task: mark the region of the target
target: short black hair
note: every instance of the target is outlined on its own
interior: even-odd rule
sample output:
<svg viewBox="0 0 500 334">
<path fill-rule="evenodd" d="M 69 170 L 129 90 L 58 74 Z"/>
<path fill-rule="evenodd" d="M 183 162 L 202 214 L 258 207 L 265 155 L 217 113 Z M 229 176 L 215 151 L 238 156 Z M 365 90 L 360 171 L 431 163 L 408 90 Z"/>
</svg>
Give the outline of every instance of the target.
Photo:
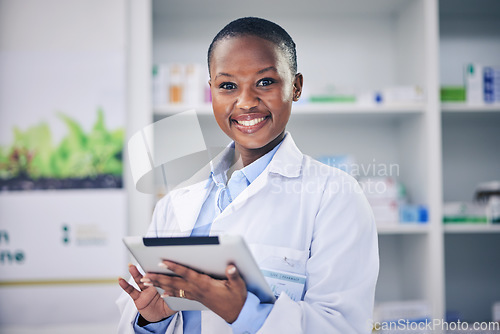
<svg viewBox="0 0 500 334">
<path fill-rule="evenodd" d="M 235 20 L 226 25 L 214 38 L 208 49 L 207 61 L 209 73 L 210 73 L 210 64 L 212 55 L 217 43 L 221 40 L 232 37 L 238 37 L 248 35 L 255 36 L 269 41 L 275 44 L 284 52 L 289 63 L 292 74 L 297 74 L 297 67 L 296 46 L 290 35 L 280 26 L 270 21 L 261 18 L 253 17 L 244 17 Z"/>
</svg>

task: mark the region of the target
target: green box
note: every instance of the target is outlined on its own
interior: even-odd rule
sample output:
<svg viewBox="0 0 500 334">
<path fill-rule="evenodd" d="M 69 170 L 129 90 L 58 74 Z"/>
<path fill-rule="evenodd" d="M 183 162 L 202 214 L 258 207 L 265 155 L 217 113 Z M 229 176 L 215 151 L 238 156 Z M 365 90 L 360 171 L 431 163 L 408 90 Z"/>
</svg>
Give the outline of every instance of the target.
<svg viewBox="0 0 500 334">
<path fill-rule="evenodd" d="M 465 102 L 466 100 L 466 90 L 464 86 L 444 86 L 440 88 L 441 100 L 443 102 Z"/>
</svg>

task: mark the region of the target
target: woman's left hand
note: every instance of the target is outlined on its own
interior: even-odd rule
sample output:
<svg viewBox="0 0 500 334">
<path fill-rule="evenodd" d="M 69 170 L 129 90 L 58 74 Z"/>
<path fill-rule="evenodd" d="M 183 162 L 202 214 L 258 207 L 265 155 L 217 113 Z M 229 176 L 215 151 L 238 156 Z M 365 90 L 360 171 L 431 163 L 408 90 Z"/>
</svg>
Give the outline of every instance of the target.
<svg viewBox="0 0 500 334">
<path fill-rule="evenodd" d="M 176 263 L 168 261 L 161 262 L 179 277 L 160 274 L 147 273 L 142 280 L 151 284 L 164 290 L 164 296 L 181 297 L 198 301 L 217 314 L 227 322 L 232 324 L 238 317 L 240 312 L 244 305 L 247 295 L 246 285 L 235 266 L 229 264 L 226 269 L 226 279 L 219 280 L 193 270 Z M 183 290 L 183 296 L 181 296 L 181 290 Z"/>
</svg>

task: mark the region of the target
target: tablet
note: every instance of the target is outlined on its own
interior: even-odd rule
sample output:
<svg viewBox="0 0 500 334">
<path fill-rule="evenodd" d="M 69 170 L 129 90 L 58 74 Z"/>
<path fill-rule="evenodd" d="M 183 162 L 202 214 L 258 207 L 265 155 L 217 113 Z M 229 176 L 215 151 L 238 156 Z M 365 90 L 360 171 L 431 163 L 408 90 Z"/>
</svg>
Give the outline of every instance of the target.
<svg viewBox="0 0 500 334">
<path fill-rule="evenodd" d="M 144 238 L 139 236 L 123 238 L 124 243 L 145 272 L 160 273 L 174 275 L 170 270 L 157 266 L 163 260 L 167 260 L 181 264 L 195 270 L 209 275 L 215 278 L 225 278 L 226 266 L 232 263 L 237 267 L 247 286 L 247 289 L 258 297 L 262 303 L 274 303 L 275 297 L 259 268 L 243 238 L 235 235 L 220 235 L 222 236 L 190 237 Z M 169 296 L 164 298 L 168 306 L 174 311 L 191 310 L 207 310 L 205 306 L 198 302 L 183 298 Z M 161 295 L 163 289 L 157 288 Z"/>
</svg>

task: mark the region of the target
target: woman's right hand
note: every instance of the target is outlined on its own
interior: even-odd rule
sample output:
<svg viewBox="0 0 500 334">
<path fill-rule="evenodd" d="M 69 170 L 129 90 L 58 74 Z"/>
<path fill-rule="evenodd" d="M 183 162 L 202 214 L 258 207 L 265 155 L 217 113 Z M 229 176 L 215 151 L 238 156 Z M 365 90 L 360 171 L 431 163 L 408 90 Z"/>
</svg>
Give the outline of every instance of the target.
<svg viewBox="0 0 500 334">
<path fill-rule="evenodd" d="M 149 322 L 157 322 L 167 318 L 176 313 L 176 311 L 171 310 L 160 295 L 156 289 L 152 284 L 140 282 L 143 277 L 135 265 L 129 264 L 129 271 L 140 290 L 137 290 L 124 279 L 120 277 L 119 280 L 119 284 L 122 289 L 130 295 L 134 302 L 142 318 Z"/>
</svg>

